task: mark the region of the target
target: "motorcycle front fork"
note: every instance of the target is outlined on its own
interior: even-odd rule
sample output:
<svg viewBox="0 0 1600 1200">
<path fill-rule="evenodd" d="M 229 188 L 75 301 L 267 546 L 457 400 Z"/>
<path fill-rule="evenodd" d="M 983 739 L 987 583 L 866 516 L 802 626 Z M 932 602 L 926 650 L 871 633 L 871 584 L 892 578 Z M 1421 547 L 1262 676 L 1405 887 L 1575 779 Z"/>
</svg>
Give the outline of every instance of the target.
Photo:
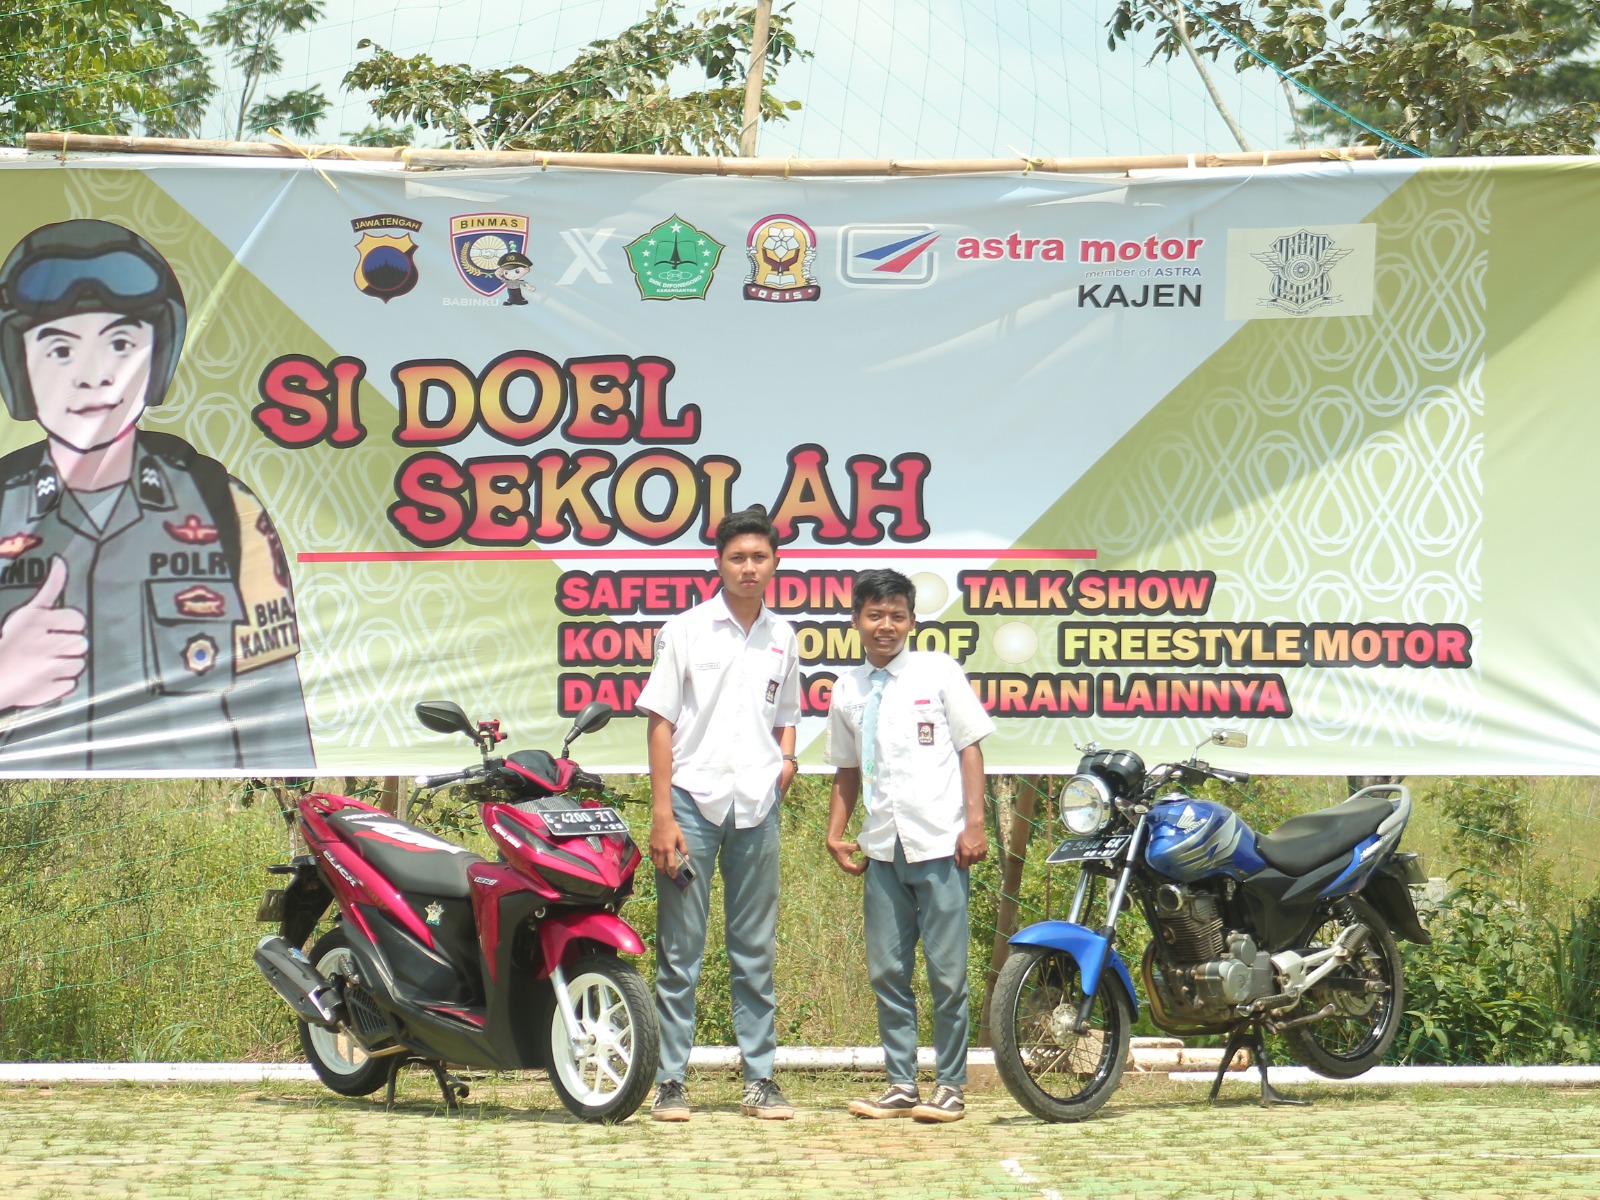
<svg viewBox="0 0 1600 1200">
<path fill-rule="evenodd" d="M 1081 1035 L 1088 1032 L 1094 1003 L 1114 948 L 1117 919 L 1123 909 L 1142 845 L 1147 819 L 1142 814 L 1125 849 L 1125 864 L 1118 877 L 1107 904 L 1106 922 L 1097 932 L 1106 939 L 1107 951 L 1102 960 L 1099 977 L 1092 981 L 1084 980 L 1084 995 L 1076 1014 L 1075 1031 Z M 1070 923 L 1081 924 L 1087 908 L 1089 873 L 1080 870 L 1080 878 L 1069 919 Z"/>
</svg>

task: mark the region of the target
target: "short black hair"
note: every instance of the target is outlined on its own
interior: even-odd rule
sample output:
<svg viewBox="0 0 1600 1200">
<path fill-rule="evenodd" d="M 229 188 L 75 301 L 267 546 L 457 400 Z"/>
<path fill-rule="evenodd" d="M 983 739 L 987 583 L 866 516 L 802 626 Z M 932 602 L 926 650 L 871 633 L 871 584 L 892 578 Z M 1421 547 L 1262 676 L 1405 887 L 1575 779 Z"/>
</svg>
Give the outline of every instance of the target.
<svg viewBox="0 0 1600 1200">
<path fill-rule="evenodd" d="M 723 517 L 716 528 L 715 539 L 716 551 L 719 559 L 730 541 L 741 536 L 753 534 L 765 537 L 776 554 L 779 542 L 778 534 L 764 506 L 757 504 L 737 512 L 730 513 Z"/>
<path fill-rule="evenodd" d="M 911 580 L 901 573 L 893 570 L 880 568 L 860 572 L 854 577 L 851 604 L 853 614 L 858 614 L 869 601 L 885 601 L 901 595 L 905 598 L 908 610 L 915 612 L 916 589 Z"/>
</svg>

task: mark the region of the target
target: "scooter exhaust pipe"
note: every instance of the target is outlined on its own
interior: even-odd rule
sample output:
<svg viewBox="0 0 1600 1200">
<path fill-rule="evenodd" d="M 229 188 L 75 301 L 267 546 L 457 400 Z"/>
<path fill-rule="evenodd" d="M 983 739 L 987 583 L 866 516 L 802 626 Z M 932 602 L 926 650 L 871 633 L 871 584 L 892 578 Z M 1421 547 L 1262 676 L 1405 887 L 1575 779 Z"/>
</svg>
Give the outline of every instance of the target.
<svg viewBox="0 0 1600 1200">
<path fill-rule="evenodd" d="M 339 1029 L 340 1023 L 335 1010 L 339 1002 L 332 984 L 318 972 L 302 952 L 280 936 L 270 935 L 260 941 L 254 953 L 254 961 L 270 985 L 305 1022 L 331 1030 Z"/>
</svg>

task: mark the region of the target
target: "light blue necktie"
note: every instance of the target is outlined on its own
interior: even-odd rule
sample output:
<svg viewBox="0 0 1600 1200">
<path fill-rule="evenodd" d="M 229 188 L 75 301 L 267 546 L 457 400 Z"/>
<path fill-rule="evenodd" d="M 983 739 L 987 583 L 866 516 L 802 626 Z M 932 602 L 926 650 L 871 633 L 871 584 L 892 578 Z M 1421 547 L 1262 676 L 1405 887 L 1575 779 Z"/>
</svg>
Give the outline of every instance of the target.
<svg viewBox="0 0 1600 1200">
<path fill-rule="evenodd" d="M 864 779 L 870 782 L 876 773 L 877 725 L 880 701 L 888 675 L 886 668 L 880 668 L 873 671 L 870 677 L 872 685 L 864 707 L 862 730 L 862 773 Z"/>
</svg>

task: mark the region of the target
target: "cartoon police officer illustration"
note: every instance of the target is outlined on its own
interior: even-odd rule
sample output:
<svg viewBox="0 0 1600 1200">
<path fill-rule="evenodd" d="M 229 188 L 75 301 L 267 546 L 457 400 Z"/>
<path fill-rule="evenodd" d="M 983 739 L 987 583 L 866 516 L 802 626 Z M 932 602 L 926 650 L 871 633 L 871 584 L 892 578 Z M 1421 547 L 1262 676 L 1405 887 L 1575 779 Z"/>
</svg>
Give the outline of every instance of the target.
<svg viewBox="0 0 1600 1200">
<path fill-rule="evenodd" d="M 13 420 L 38 422 L 47 437 L 0 458 L 0 769 L 43 774 L 60 771 L 305 770 L 315 765 L 297 662 L 299 635 L 287 559 L 270 518 L 251 491 L 181 438 L 138 428 L 144 410 L 165 400 L 183 347 L 187 311 L 178 281 L 167 261 L 143 237 L 110 222 L 80 219 L 42 226 L 23 238 L 0 266 L 0 392 Z"/>
</svg>

